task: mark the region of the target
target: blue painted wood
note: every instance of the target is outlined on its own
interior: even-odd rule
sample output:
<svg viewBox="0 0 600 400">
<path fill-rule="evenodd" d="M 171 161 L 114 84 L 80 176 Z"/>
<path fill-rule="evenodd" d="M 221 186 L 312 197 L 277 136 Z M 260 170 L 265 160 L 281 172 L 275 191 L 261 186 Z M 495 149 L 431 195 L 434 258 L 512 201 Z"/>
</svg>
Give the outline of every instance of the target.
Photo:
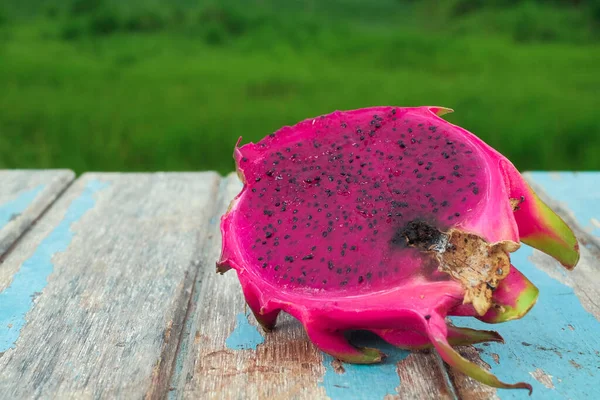
<svg viewBox="0 0 600 400">
<path fill-rule="evenodd" d="M 580 227 L 587 232 L 597 237 L 600 237 L 600 172 L 530 172 L 525 175 L 536 184 L 540 186 L 551 198 L 566 206 L 567 210 L 572 212 L 576 218 Z"/>
<path fill-rule="evenodd" d="M 264 343 L 264 338 L 257 328 L 249 323 L 248 319 L 250 316 L 250 312 L 245 313 L 238 313 L 236 320 L 236 325 L 234 330 L 226 340 L 226 345 L 229 349 L 236 350 L 246 350 L 251 349 L 256 350 L 257 346 Z"/>
<path fill-rule="evenodd" d="M 10 285 L 0 293 L 0 353 L 14 347 L 21 330 L 25 323 L 25 317 L 33 305 L 34 296 L 43 290 L 47 283 L 47 279 L 53 269 L 52 257 L 57 253 L 65 251 L 73 238 L 73 234 L 70 230 L 71 225 L 79 220 L 89 210 L 95 206 L 94 194 L 107 185 L 98 181 L 90 181 L 81 195 L 71 203 L 62 221 L 40 245 L 32 256 L 26 260 L 14 276 Z M 28 194 L 26 200 L 30 198 L 33 194 Z"/>
<path fill-rule="evenodd" d="M 0 256 L 4 255 L 7 251 L 48 207 L 55 201 L 74 178 L 74 172 L 66 170 L 0 170 Z M 6 286 L 0 282 L 0 291 Z M 12 271 L 2 271 L 10 275 Z"/>
<path fill-rule="evenodd" d="M 38 185 L 38 187 L 15 194 L 14 199 L 3 204 L 0 204 L 0 230 L 11 221 L 25 211 L 28 207 L 44 189 L 46 185 Z"/>
<path fill-rule="evenodd" d="M 408 351 L 398 349 L 377 338 L 365 335 L 352 339 L 353 343 L 360 346 L 380 348 L 388 357 L 380 364 L 368 365 L 343 364 L 344 373 L 339 373 L 334 366 L 334 358 L 323 353 L 323 364 L 325 368 L 325 373 L 321 384 L 325 389 L 327 396 L 334 400 L 349 400 L 382 399 L 388 395 L 396 395 L 398 387 L 402 384 L 397 371 L 397 364 L 410 355 Z"/>
<path fill-rule="evenodd" d="M 537 303 L 523 319 L 492 326 L 505 338 L 506 344 L 491 343 L 486 345 L 477 345 L 482 359 L 491 366 L 491 371 L 501 379 L 508 382 L 526 381 L 532 384 L 534 391 L 534 398 L 545 399 L 600 399 L 600 322 L 592 314 L 585 310 L 572 288 L 553 278 L 536 267 L 531 260 L 533 249 L 524 245 L 510 257 L 513 264 L 531 280 L 540 290 L 540 295 Z M 490 325 L 469 318 L 452 318 L 456 325 L 480 329 L 490 329 Z M 497 392 L 501 399 L 528 399 L 527 391 L 509 390 L 501 390 Z M 551 388 L 547 387 L 532 377 L 539 372 L 551 376 Z"/>
<path fill-rule="evenodd" d="M 524 244 L 511 258 L 512 263 L 539 288 L 540 294 L 537 304 L 523 319 L 494 326 L 506 340 L 506 344 L 493 343 L 486 345 L 477 345 L 482 359 L 491 366 L 491 371 L 505 381 L 512 382 L 525 380 L 534 386 L 534 398 L 547 399 L 600 399 L 600 319 L 588 311 L 571 287 L 540 270 L 532 261 L 533 249 Z M 524 175 L 533 183 L 574 216 L 581 228 L 594 235 L 600 236 L 600 172 L 561 173 L 549 172 L 532 172 Z M 471 319 L 453 318 L 455 324 L 481 329 L 490 329 L 489 325 Z M 500 399 L 528 399 L 527 393 L 522 391 L 498 390 Z M 585 261 L 595 264 L 591 268 L 600 269 L 600 262 L 587 253 L 581 257 L 588 257 Z M 571 273 L 557 267 L 558 277 L 565 277 L 569 274 L 577 274 L 577 268 Z"/>
</svg>

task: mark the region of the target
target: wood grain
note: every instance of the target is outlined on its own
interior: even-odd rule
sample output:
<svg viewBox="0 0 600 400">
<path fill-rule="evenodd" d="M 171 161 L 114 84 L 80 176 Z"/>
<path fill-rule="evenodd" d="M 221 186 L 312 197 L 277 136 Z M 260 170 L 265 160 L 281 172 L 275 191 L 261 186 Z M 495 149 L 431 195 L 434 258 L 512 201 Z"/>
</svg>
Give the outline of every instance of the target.
<svg viewBox="0 0 600 400">
<path fill-rule="evenodd" d="M 0 170 L 0 259 L 13 244 L 31 225 L 55 200 L 74 178 L 74 172 L 67 170 Z M 7 272 L 3 269 L 0 274 Z M 0 291 L 4 288 L 0 285 Z M 0 277 L 0 282 L 4 281 Z"/>
<path fill-rule="evenodd" d="M 0 357 L 0 398 L 162 398 L 168 390 L 168 383 L 209 222 L 212 217 L 220 179 L 215 173 L 178 173 L 174 174 L 86 174 L 70 187 L 9 255 L 2 266 L 17 270 L 11 284 L 0 296 L 0 316 L 14 312 L 5 304 L 24 294 L 12 289 L 18 283 L 22 290 L 42 284 L 32 296 L 23 315 L 13 316 L 16 323 L 23 322 L 16 339 Z"/>
<path fill-rule="evenodd" d="M 54 198 L 44 206 L 28 207 L 15 218 L 40 218 L 5 256 L 0 268 L 0 398 L 97 398 L 306 399 L 394 398 L 399 399 L 449 399 L 528 398 L 526 392 L 508 392 L 491 389 L 444 367 L 436 353 L 411 353 L 384 349 L 390 356 L 387 363 L 374 366 L 347 366 L 316 350 L 297 321 L 288 316 L 281 316 L 276 331 L 263 334 L 247 309 L 234 271 L 218 276 L 213 266 L 220 253 L 219 217 L 242 186 L 234 174 L 222 180 L 215 173 L 140 174 L 87 174 L 77 181 L 44 213 L 73 176 L 65 170 L 61 179 L 53 178 L 34 197 L 53 186 Z M 594 231 L 577 224 L 583 214 L 574 204 L 549 197 L 540 185 L 541 197 L 576 226 L 575 231 L 589 246 L 582 246 L 582 260 L 574 271 L 566 274 L 554 260 L 525 246 L 514 255 L 512 262 L 541 289 L 540 299 L 532 311 L 522 320 L 496 326 L 508 343 L 462 348 L 461 353 L 508 381 L 524 380 L 534 384 L 534 398 L 600 398 L 600 337 L 600 287 L 598 253 Z M 19 179 L 33 182 L 11 192 L 22 193 L 44 184 L 32 177 Z M 0 206 L 16 199 L 6 195 L 9 186 L 0 186 Z M 490 326 L 460 319 L 455 324 L 490 330 Z"/>
<path fill-rule="evenodd" d="M 201 263 L 203 270 L 197 281 L 183 338 L 171 385 L 170 399 L 323 399 L 392 398 L 401 399 L 454 398 L 453 389 L 448 384 L 448 376 L 433 354 L 411 354 L 397 350 L 388 364 L 369 366 L 353 366 L 341 364 L 320 352 L 311 344 L 299 322 L 288 316 L 281 315 L 275 330 L 269 333 L 262 332 L 246 308 L 240 286 L 233 270 L 221 276 L 215 273 L 215 263 L 220 253 L 220 238 L 219 227 L 216 220 L 210 231 Z M 224 213 L 230 200 L 240 191 L 241 185 L 235 175 L 230 175 L 223 186 L 219 214 Z M 392 387 L 389 395 L 380 395 L 382 385 Z M 388 379 L 390 369 L 395 378 Z"/>
</svg>

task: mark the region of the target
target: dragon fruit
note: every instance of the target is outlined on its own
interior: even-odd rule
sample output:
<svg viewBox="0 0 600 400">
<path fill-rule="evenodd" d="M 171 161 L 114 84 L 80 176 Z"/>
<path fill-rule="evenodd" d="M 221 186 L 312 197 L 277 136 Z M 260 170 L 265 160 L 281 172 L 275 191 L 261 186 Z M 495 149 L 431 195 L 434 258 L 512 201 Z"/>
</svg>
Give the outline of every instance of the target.
<svg viewBox="0 0 600 400">
<path fill-rule="evenodd" d="M 498 333 L 457 327 L 446 320 L 446 316 L 471 316 L 492 324 L 523 317 L 536 302 L 538 289 L 510 263 L 509 253 L 518 249 L 521 241 L 550 255 L 570 270 L 579 260 L 578 244 L 571 230 L 549 207 L 540 200 L 508 160 L 471 133 L 439 117 L 453 110 L 440 107 L 374 107 L 326 115 L 285 127 L 254 144 L 236 147 L 234 156 L 244 187 L 221 220 L 223 244 L 216 271 L 236 270 L 248 305 L 265 331 L 272 329 L 281 310 L 301 321 L 311 341 L 323 351 L 347 363 L 379 363 L 385 356 L 375 348 L 359 348 L 350 344 L 343 332 L 351 330 L 369 330 L 393 345 L 406 349 L 435 348 L 446 363 L 480 382 L 497 388 L 532 388 L 527 382 L 508 384 L 461 356 L 452 346 L 503 340 Z"/>
</svg>

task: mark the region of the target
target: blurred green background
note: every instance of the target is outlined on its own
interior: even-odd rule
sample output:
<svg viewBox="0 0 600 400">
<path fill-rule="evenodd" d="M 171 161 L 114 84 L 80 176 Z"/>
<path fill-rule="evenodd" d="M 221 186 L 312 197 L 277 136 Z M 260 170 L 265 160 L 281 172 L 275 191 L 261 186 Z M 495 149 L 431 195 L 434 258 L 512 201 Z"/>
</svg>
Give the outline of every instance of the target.
<svg viewBox="0 0 600 400">
<path fill-rule="evenodd" d="M 231 0 L 213 1 L 71 0 L 3 0 L 0 4 L 0 168 L 70 168 L 79 171 L 217 170 L 223 173 L 233 170 L 232 149 L 238 137 L 254 142 L 282 126 L 331 111 L 378 105 L 441 105 L 456 109 L 446 118 L 474 132 L 511 159 L 521 170 L 600 170 L 600 0 L 557 0 L 553 1 L 477 0 Z"/>
</svg>

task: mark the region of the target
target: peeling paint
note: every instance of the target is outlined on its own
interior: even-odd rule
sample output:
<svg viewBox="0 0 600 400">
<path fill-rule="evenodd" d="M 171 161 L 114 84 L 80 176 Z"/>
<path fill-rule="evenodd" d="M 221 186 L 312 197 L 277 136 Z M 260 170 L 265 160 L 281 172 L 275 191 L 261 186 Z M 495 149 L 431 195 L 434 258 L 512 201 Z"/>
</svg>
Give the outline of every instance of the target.
<svg viewBox="0 0 600 400">
<path fill-rule="evenodd" d="M 355 345 L 380 349 L 388 356 L 382 363 L 370 365 L 343 364 L 343 369 L 338 368 L 339 362 L 323 352 L 323 364 L 325 368 L 325 373 L 321 384 L 325 389 L 327 396 L 333 400 L 349 400 L 382 399 L 390 395 L 398 395 L 397 389 L 401 384 L 397 369 L 397 364 L 408 356 L 410 352 L 396 348 L 368 333 L 356 332 L 351 340 Z"/>
<path fill-rule="evenodd" d="M 48 282 L 48 277 L 53 272 L 54 266 L 51 260 L 55 254 L 66 251 L 72 241 L 74 234 L 71 230 L 71 226 L 78 221 L 91 209 L 95 206 L 96 201 L 94 197 L 95 193 L 109 185 L 99 181 L 89 181 L 85 187 L 81 195 L 73 200 L 67 210 L 62 220 L 54 229 L 39 245 L 31 257 L 24 262 L 14 276 L 10 285 L 0 293 L 0 353 L 16 347 L 16 343 L 22 329 L 26 322 L 26 316 L 34 306 L 35 299 L 40 296 Z"/>
<path fill-rule="evenodd" d="M 498 354 L 496 353 L 491 353 L 491 356 L 496 364 L 500 364 L 500 358 Z"/>
<path fill-rule="evenodd" d="M 246 350 L 251 349 L 256 350 L 257 346 L 264 343 L 264 338 L 257 328 L 248 322 L 249 313 L 238 313 L 236 320 L 236 325 L 232 333 L 226 340 L 226 345 L 229 349 L 238 350 Z"/>
<path fill-rule="evenodd" d="M 596 352 L 600 347 L 600 322 L 586 310 L 572 288 L 553 278 L 543 271 L 535 267 L 532 261 L 533 249 L 525 244 L 520 249 L 511 255 L 512 263 L 541 290 L 537 303 L 524 318 L 495 326 L 506 341 L 506 344 L 492 343 L 486 345 L 475 345 L 482 359 L 491 366 L 491 372 L 506 382 L 527 381 L 527 377 L 539 369 L 552 378 L 552 383 L 556 390 L 550 390 L 546 384 L 538 379 L 527 382 L 532 384 L 535 395 L 546 400 L 592 398 L 600 398 L 600 385 L 590 384 L 600 379 Z M 490 329 L 488 325 L 470 318 L 456 318 L 451 318 L 455 324 L 477 329 Z M 525 391 L 498 389 L 498 395 L 502 400 L 530 398 Z M 582 367 L 577 370 L 569 360 L 573 360 Z M 500 360 L 499 364 L 494 362 L 493 353 L 497 354 Z M 569 324 L 577 328 L 573 330 L 568 328 Z"/>
<path fill-rule="evenodd" d="M 555 388 L 552 380 L 552 376 L 545 373 L 542 369 L 538 368 L 534 371 L 530 373 L 532 377 L 549 389 L 553 389 Z"/>
<path fill-rule="evenodd" d="M 16 198 L 6 203 L 0 205 L 0 229 L 16 218 L 28 208 L 29 206 L 44 189 L 46 185 L 40 185 L 30 190 L 24 191 L 16 195 Z"/>
</svg>

